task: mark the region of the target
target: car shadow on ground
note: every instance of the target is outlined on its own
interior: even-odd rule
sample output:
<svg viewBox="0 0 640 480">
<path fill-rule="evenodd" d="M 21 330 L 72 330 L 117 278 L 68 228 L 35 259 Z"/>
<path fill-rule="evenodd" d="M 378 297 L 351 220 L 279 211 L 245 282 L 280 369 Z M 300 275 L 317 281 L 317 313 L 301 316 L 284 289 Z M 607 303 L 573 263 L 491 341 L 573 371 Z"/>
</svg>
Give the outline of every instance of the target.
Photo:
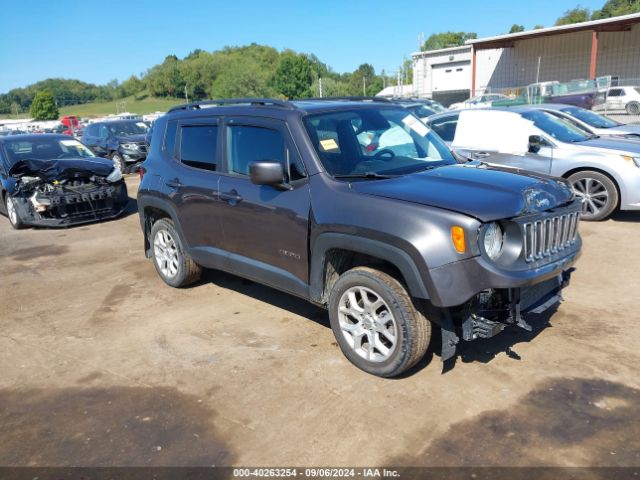
<svg viewBox="0 0 640 480">
<path fill-rule="evenodd" d="M 89 385 L 101 376 L 101 372 L 96 371 L 79 380 L 77 387 L 65 388 L 0 389 L 0 423 L 2 434 L 0 445 L 0 466 L 154 466 L 177 465 L 201 466 L 233 464 L 235 455 L 218 430 L 218 415 L 200 398 L 183 393 L 172 387 L 97 387 Z"/>
<path fill-rule="evenodd" d="M 527 343 L 536 338 L 542 331 L 551 326 L 550 321 L 558 306 L 551 308 L 542 314 L 530 314 L 525 317 L 532 328 L 531 332 L 515 326 L 507 327 L 503 332 L 489 339 L 480 339 L 469 342 L 460 340 L 455 358 L 446 362 L 443 366 L 443 374 L 454 368 L 457 361 L 465 363 L 477 362 L 488 363 L 500 354 L 504 353 L 513 360 L 521 360 L 521 356 L 517 353 L 516 344 Z M 269 287 L 221 271 L 204 269 L 202 279 L 191 286 L 195 287 L 207 283 L 212 283 L 218 287 L 231 290 L 308 319 L 327 328 L 331 328 L 327 311 L 304 300 Z M 395 377 L 400 379 L 413 375 L 431 364 L 434 360 L 440 358 L 441 346 L 441 329 L 432 323 L 432 331 L 431 340 L 426 355 L 417 364 L 402 375 Z"/>
<path fill-rule="evenodd" d="M 611 215 L 610 219 L 616 222 L 639 223 L 640 221 L 640 211 L 617 211 Z"/>
<path fill-rule="evenodd" d="M 547 379 L 537 384 L 516 402 L 501 409 L 488 410 L 450 425 L 447 431 L 430 441 L 424 440 L 433 438 L 433 425 L 407 434 L 406 443 L 411 447 L 403 449 L 402 453 L 384 461 L 388 465 L 435 466 L 444 467 L 484 466 L 480 468 L 432 472 L 439 478 L 457 479 L 470 478 L 500 480 L 515 479 L 570 479 L 585 478 L 594 479 L 637 478 L 636 468 L 621 475 L 610 468 L 637 466 L 640 458 L 640 390 L 624 384 L 597 378 L 556 377 Z M 610 467 L 602 470 L 580 471 L 577 467 Z M 528 467 L 539 469 L 510 470 L 504 467 Z M 575 468 L 569 469 L 550 468 L 554 465 Z M 549 467 L 547 472 L 539 467 Z M 426 478 L 419 476 L 406 478 Z"/>
<path fill-rule="evenodd" d="M 200 281 L 192 285 L 195 286 L 207 283 L 212 283 L 218 287 L 231 290 L 250 297 L 265 303 L 290 312 L 296 315 L 307 318 L 324 327 L 330 328 L 329 318 L 326 310 L 307 301 L 261 284 L 217 270 L 204 269 L 202 277 Z"/>
</svg>

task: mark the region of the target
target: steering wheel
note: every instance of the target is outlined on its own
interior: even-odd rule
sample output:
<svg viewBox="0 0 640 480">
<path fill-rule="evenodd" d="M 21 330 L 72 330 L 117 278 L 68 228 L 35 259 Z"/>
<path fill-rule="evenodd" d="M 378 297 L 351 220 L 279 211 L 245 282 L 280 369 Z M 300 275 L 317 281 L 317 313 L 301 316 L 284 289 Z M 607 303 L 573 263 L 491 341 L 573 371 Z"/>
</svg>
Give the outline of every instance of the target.
<svg viewBox="0 0 640 480">
<path fill-rule="evenodd" d="M 396 156 L 394 152 L 390 149 L 383 149 L 379 151 L 371 158 L 384 160 L 388 161 L 392 159 Z"/>
</svg>

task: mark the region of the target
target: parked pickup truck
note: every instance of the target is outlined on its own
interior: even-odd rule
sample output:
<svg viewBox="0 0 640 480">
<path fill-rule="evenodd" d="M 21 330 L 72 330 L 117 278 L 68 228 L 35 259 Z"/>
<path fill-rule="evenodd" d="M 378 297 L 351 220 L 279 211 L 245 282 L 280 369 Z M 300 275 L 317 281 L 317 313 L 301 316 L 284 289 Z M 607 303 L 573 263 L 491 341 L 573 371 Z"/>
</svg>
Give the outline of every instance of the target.
<svg viewBox="0 0 640 480">
<path fill-rule="evenodd" d="M 236 99 L 196 103 L 174 108 L 155 122 L 148 157 L 143 164 L 137 200 L 146 256 L 152 259 L 157 273 L 169 286 L 182 287 L 198 280 L 203 267 L 224 270 L 302 298 L 327 309 L 335 339 L 347 358 L 364 371 L 384 377 L 398 376 L 423 358 L 432 334 L 432 323 L 442 328 L 442 360 L 454 357 L 458 341 L 492 337 L 508 327 L 531 328 L 524 317 L 531 312 L 541 312 L 557 303 L 582 246 L 578 228 L 581 204 L 565 180 L 472 162 L 460 165 L 440 138 L 402 106 L 374 101 L 324 100 L 288 102 L 271 99 Z"/>
<path fill-rule="evenodd" d="M 577 81 L 565 83 L 555 82 L 542 82 L 530 85 L 522 91 L 521 95 L 513 99 L 499 100 L 492 103 L 493 107 L 511 106 L 546 103 L 555 103 L 571 105 L 590 110 L 595 105 L 603 102 L 603 95 L 595 89 L 595 84 L 586 83 Z"/>
</svg>

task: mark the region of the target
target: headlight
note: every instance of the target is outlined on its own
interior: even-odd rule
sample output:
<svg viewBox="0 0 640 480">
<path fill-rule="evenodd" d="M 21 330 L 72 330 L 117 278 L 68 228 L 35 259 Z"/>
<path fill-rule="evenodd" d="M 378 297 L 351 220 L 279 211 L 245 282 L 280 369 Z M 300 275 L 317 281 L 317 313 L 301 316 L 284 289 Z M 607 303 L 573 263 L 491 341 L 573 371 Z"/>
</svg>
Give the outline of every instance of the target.
<svg viewBox="0 0 640 480">
<path fill-rule="evenodd" d="M 133 150 L 137 149 L 138 145 L 134 143 L 125 143 L 120 146 L 123 148 L 129 150 Z"/>
<path fill-rule="evenodd" d="M 491 260 L 496 260 L 500 255 L 502 251 L 504 243 L 504 237 L 503 232 L 499 224 L 495 222 L 489 224 L 485 230 L 483 239 L 484 249 Z"/>
<path fill-rule="evenodd" d="M 117 165 L 115 165 L 113 170 L 105 179 L 109 182 L 116 182 L 122 179 L 122 173 L 120 169 Z"/>
<path fill-rule="evenodd" d="M 640 168 L 640 157 L 634 157 L 630 156 L 622 155 L 622 158 L 626 161 L 631 163 Z"/>
</svg>

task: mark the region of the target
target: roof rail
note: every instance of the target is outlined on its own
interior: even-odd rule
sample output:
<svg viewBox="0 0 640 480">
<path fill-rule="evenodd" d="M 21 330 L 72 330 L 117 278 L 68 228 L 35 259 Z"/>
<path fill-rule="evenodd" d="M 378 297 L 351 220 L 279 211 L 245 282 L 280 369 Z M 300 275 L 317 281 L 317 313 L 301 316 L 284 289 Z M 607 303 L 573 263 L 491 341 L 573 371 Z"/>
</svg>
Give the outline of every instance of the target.
<svg viewBox="0 0 640 480">
<path fill-rule="evenodd" d="M 299 101 L 370 101 L 387 103 L 391 102 L 389 100 L 383 97 L 371 96 L 336 96 L 332 97 L 319 97 L 299 99 Z"/>
<path fill-rule="evenodd" d="M 231 99 L 220 99 L 200 101 L 176 106 L 170 109 L 167 113 L 180 110 L 197 110 L 207 105 L 232 105 L 245 104 L 265 106 L 269 105 L 289 109 L 295 109 L 296 107 L 290 102 L 283 100 L 268 98 L 233 98 Z"/>
</svg>

